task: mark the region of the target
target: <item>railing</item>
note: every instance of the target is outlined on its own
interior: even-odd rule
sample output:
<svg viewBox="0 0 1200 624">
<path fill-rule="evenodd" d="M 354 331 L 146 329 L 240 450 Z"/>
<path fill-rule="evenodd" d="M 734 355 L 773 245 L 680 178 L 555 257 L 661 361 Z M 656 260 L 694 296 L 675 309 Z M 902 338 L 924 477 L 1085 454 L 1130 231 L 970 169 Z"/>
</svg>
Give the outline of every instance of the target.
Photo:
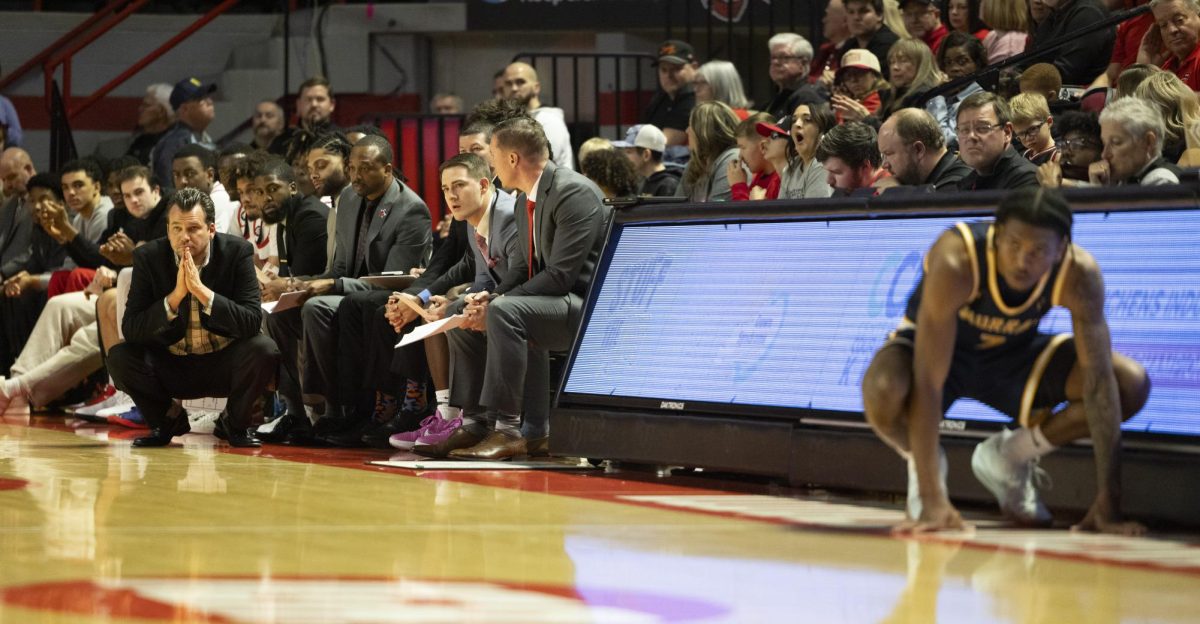
<svg viewBox="0 0 1200 624">
<path fill-rule="evenodd" d="M 0 91 L 4 90 L 33 70 L 42 66 L 45 61 L 57 53 L 70 42 L 75 41 L 78 37 L 110 16 L 119 7 L 125 4 L 130 0 L 112 0 L 103 7 L 85 19 L 71 30 L 50 44 L 38 54 L 17 68 L 0 79 Z M 110 26 L 106 24 L 98 27 L 106 31 Z M 114 18 L 114 25 L 124 17 Z M 35 6 L 33 10 L 40 10 L 40 6 Z"/>
<path fill-rule="evenodd" d="M 564 108 L 571 133 L 573 148 L 577 151 L 580 144 L 589 137 L 606 135 L 614 139 L 623 139 L 626 127 L 638 123 L 641 112 L 648 104 L 657 86 L 657 78 L 653 67 L 654 55 L 642 53 L 546 53 L 522 52 L 514 56 L 513 61 L 525 61 L 538 70 L 540 83 L 546 85 L 548 76 L 551 87 L 550 93 L 542 92 L 541 99 L 548 105 Z M 569 108 L 565 106 L 563 97 L 567 93 L 571 95 Z M 602 91 L 602 85 L 612 84 L 612 91 Z M 589 102 L 595 107 L 590 111 L 585 108 Z M 590 65 L 590 83 L 585 80 Z M 581 73 L 581 63 L 585 72 Z"/>
<path fill-rule="evenodd" d="M 69 161 L 75 159 L 78 155 L 70 125 L 65 113 L 64 101 L 58 87 L 57 82 L 51 80 L 51 92 L 48 100 L 50 111 L 50 170 L 56 171 Z"/>
<path fill-rule="evenodd" d="M 46 62 L 44 66 L 47 99 L 49 100 L 54 73 L 60 65 L 63 71 L 62 97 L 66 107 L 65 115 L 68 121 L 89 108 L 112 91 L 187 38 L 229 9 L 238 4 L 241 0 L 225 0 L 160 46 L 151 52 L 75 106 L 71 104 L 71 67 L 73 56 L 105 34 L 147 2 L 149 0 L 134 0 L 113 18 L 100 27 L 91 31 L 79 41 Z"/>
<path fill-rule="evenodd" d="M 375 114 L 362 117 L 360 121 L 378 126 L 390 140 L 395 153 L 395 166 L 404 177 L 408 186 L 424 200 L 429 209 L 435 226 L 441 221 L 443 213 L 443 198 L 438 172 L 440 164 L 458 153 L 458 136 L 464 120 L 462 115 L 405 114 Z"/>
<path fill-rule="evenodd" d="M 803 3 L 794 1 L 765 3 L 760 0 L 665 0 L 665 39 L 681 39 L 693 45 L 701 60 L 716 59 L 728 60 L 739 67 L 746 92 L 751 98 L 765 94 L 770 85 L 764 51 L 767 39 L 778 32 L 796 32 L 806 36 L 816 48 L 822 41 L 822 19 L 826 2 L 812 1 Z"/>
</svg>

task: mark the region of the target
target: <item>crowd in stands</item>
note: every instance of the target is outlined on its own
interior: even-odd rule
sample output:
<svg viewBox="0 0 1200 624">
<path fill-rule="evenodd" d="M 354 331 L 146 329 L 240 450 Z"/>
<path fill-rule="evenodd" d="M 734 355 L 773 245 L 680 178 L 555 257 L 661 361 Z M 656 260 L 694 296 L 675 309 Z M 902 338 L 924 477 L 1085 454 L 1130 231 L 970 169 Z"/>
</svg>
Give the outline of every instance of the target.
<svg viewBox="0 0 1200 624">
<path fill-rule="evenodd" d="M 620 138 L 572 142 L 563 110 L 544 102 L 536 68 L 517 61 L 495 72 L 491 98 L 466 112 L 456 156 L 440 164 L 439 175 L 449 214 L 441 224 L 398 172 L 396 152 L 379 128 L 334 126 L 335 95 L 325 77 L 306 80 L 296 94 L 294 126 L 276 101 L 254 107 L 251 144 L 216 145 L 206 131 L 214 119 L 213 86 L 193 78 L 149 86 L 138 109 L 138 132 L 51 172 L 41 171 L 21 145 L 21 128 L 10 103 L 0 97 L 0 276 L 1 281 L 0 406 L 8 410 L 81 403 L 74 413 L 152 429 L 140 445 L 163 445 L 187 428 L 179 400 L 206 394 L 230 398 L 217 433 L 238 447 L 268 442 L 309 445 L 400 447 L 439 458 L 496 459 L 547 452 L 549 353 L 568 348 L 601 242 L 607 197 L 674 197 L 693 202 L 791 200 L 862 194 L 1178 183 L 1182 170 L 1200 162 L 1200 4 L 1195 0 L 1151 0 L 1149 11 L 1115 26 L 1080 32 L 1127 5 L 1087 0 L 830 0 L 819 45 L 796 33 L 776 33 L 762 52 L 775 93 L 760 106 L 748 99 L 737 66 L 723 59 L 701 59 L 687 41 L 667 40 L 657 50 L 658 89 L 637 125 Z M 416 326 L 462 314 L 459 327 L 402 348 L 393 346 Z M 429 100 L 435 114 L 463 114 L 462 98 L 441 92 Z M 1033 54 L 989 78 L 986 70 L 1031 50 Z M 191 387 L 166 378 L 212 377 Z"/>
</svg>

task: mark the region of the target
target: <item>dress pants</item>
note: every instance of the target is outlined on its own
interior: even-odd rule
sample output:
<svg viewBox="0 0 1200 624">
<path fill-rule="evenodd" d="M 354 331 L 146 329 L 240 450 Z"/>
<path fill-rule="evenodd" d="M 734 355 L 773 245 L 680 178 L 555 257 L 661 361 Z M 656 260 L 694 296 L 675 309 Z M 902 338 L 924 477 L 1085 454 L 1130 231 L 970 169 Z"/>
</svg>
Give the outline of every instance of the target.
<svg viewBox="0 0 1200 624">
<path fill-rule="evenodd" d="M 391 294 L 388 290 L 353 291 L 341 301 L 337 314 L 338 325 L 336 383 L 328 387 L 337 388 L 328 395 L 330 403 L 350 406 L 363 391 L 380 391 L 395 395 L 402 393 L 407 379 L 422 380 L 427 375 L 423 344 L 419 342 L 396 350 L 395 345 L 401 337 L 392 327 L 385 317 L 386 303 Z M 417 326 L 415 322 L 405 328 L 406 333 Z"/>
<path fill-rule="evenodd" d="M 167 416 L 174 399 L 188 399 L 209 397 L 227 397 L 227 425 L 230 430 L 245 431 L 250 425 L 253 406 L 269 385 L 277 371 L 280 352 L 275 343 L 267 336 L 259 335 L 246 339 L 236 340 L 218 352 L 195 355 L 174 355 L 161 346 L 125 342 L 115 346 L 108 356 L 109 372 L 117 388 L 127 393 L 135 402 L 150 427 L 158 429 L 170 426 Z"/>
<path fill-rule="evenodd" d="M 483 408 L 507 414 L 524 414 L 522 434 L 529 439 L 548 434 L 549 396 L 549 352 L 569 349 L 574 338 L 576 325 L 570 317 L 571 301 L 570 296 L 561 297 L 505 296 L 494 299 L 488 306 L 486 333 L 456 329 L 447 333 L 451 356 L 451 403 L 471 413 Z"/>
<path fill-rule="evenodd" d="M 46 405 L 85 380 L 102 366 L 94 299 L 87 299 L 82 292 L 72 292 L 49 298 L 20 355 L 11 368 L 12 375 L 21 379 L 29 394 L 30 404 L 37 406 Z"/>
<path fill-rule="evenodd" d="M 16 298 L 11 298 L 0 295 L 0 375 L 5 375 L 22 351 L 47 302 L 46 292 L 33 291 Z"/>
<path fill-rule="evenodd" d="M 323 380 L 329 378 L 336 363 L 321 359 L 332 357 L 337 348 L 334 320 L 342 295 L 311 297 L 301 307 L 266 315 L 266 331 L 277 345 L 281 355 L 282 369 L 278 384 L 278 390 L 287 405 L 288 412 L 297 416 L 305 414 L 304 405 L 317 405 L 323 403 L 326 387 Z"/>
</svg>

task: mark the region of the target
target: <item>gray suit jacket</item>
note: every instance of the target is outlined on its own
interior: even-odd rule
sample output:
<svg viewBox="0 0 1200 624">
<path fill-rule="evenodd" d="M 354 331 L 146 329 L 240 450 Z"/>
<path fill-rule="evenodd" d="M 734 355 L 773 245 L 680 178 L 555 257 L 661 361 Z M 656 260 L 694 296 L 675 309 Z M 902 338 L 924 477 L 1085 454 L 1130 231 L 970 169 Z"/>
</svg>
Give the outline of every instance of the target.
<svg viewBox="0 0 1200 624">
<path fill-rule="evenodd" d="M 422 266 L 428 259 L 432 246 L 432 230 L 430 213 L 422 199 L 394 178 L 392 184 L 371 216 L 367 231 L 366 274 L 376 274 L 388 271 L 401 271 L 406 273 L 412 268 Z M 335 252 L 331 272 L 320 277 L 338 279 L 342 292 L 366 289 L 365 284 L 353 278 L 362 277 L 358 267 L 353 267 L 359 210 L 365 200 L 348 185 L 338 200 Z"/>
<path fill-rule="evenodd" d="M 516 224 L 521 246 L 520 262 L 510 262 L 508 274 L 496 291 L 511 296 L 571 296 L 572 319 L 576 318 L 592 278 L 604 241 L 604 233 L 611 210 L 603 204 L 603 194 L 595 184 L 581 174 L 547 163 L 539 183 L 536 202 L 534 232 L 536 244 L 533 259 L 528 258 L 529 243 L 528 220 L 523 196 L 519 198 L 516 210 Z M 533 265 L 533 276 L 529 278 L 529 264 Z"/>
<path fill-rule="evenodd" d="M 490 268 L 479 247 L 475 242 L 476 229 L 468 224 L 468 239 L 471 243 L 473 252 L 472 257 L 475 268 L 475 279 L 471 288 L 472 292 L 494 291 L 506 275 L 512 259 L 520 255 L 520 241 L 517 235 L 515 215 L 516 197 L 497 189 L 495 203 L 489 216 L 489 239 L 488 246 L 489 256 L 495 260 L 495 266 Z"/>
<path fill-rule="evenodd" d="M 10 197 L 0 208 L 0 280 L 8 278 L 24 269 L 31 256 L 31 233 L 33 226 L 31 213 L 25 203 L 16 197 Z"/>
</svg>

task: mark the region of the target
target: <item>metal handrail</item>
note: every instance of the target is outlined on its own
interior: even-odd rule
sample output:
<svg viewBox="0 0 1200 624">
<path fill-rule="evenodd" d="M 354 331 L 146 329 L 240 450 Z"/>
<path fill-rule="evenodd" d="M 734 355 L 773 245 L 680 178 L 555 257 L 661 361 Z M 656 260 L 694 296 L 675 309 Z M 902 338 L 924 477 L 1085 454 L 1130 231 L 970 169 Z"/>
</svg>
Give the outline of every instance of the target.
<svg viewBox="0 0 1200 624">
<path fill-rule="evenodd" d="M 71 62 L 74 55 L 116 26 L 149 0 L 133 0 L 112 19 L 90 32 L 82 39 L 47 61 L 44 66 L 47 105 L 50 102 L 54 72 L 60 64 L 63 68 L 62 98 L 65 108 L 64 113 L 65 119 L 69 121 L 90 107 L 141 70 L 224 12 L 238 4 L 240 0 L 225 0 L 204 15 L 89 96 L 77 106 L 71 106 Z"/>
<path fill-rule="evenodd" d="M 16 69 L 0 79 L 0 91 L 6 89 L 34 69 L 42 66 L 46 60 L 69 42 L 73 41 L 82 33 L 87 30 L 106 17 L 129 0 L 112 0 L 106 5 L 49 45 L 39 53 Z"/>
</svg>

